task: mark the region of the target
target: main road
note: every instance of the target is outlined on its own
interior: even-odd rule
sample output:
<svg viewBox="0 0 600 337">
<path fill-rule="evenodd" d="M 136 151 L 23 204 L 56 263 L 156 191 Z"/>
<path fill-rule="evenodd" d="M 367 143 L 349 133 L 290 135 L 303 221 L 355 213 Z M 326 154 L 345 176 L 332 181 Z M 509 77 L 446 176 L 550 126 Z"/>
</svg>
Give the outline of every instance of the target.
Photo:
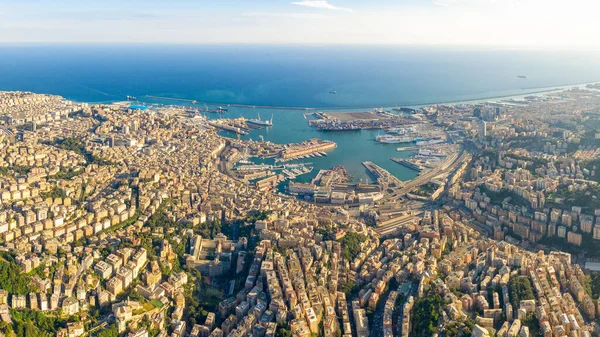
<svg viewBox="0 0 600 337">
<path fill-rule="evenodd" d="M 414 179 L 410 181 L 405 182 L 399 189 L 395 190 L 393 194 L 390 197 L 394 198 L 401 197 L 415 188 L 426 183 L 433 178 L 444 173 L 451 172 L 458 165 L 464 162 L 469 157 L 469 153 L 463 149 L 462 149 L 459 156 L 458 152 L 451 155 L 445 162 L 445 163 L 420 175 Z"/>
</svg>

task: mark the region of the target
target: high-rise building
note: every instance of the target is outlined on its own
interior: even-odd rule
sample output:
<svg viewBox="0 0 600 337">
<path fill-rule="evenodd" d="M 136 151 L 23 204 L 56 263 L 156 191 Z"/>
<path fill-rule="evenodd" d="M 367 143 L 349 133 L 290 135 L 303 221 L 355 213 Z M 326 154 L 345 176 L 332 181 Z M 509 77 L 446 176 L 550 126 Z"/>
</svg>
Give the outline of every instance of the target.
<svg viewBox="0 0 600 337">
<path fill-rule="evenodd" d="M 479 136 L 480 140 L 484 140 L 484 139 L 487 135 L 487 124 L 486 122 L 482 120 L 479 124 L 479 128 L 478 133 L 479 131 Z"/>
</svg>

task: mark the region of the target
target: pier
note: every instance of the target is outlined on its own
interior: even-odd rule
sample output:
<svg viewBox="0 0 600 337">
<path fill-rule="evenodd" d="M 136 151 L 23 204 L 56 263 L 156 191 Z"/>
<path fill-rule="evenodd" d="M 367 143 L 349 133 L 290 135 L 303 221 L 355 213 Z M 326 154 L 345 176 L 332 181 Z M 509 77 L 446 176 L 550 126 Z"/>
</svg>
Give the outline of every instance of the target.
<svg viewBox="0 0 600 337">
<path fill-rule="evenodd" d="M 337 144 L 333 142 L 319 139 L 311 139 L 311 140 L 297 144 L 287 145 L 281 152 L 279 161 L 288 160 L 297 158 L 302 157 L 313 157 L 319 152 L 319 156 L 323 156 L 320 153 L 326 151 L 335 149 L 337 146 Z"/>
<path fill-rule="evenodd" d="M 225 123 L 208 122 L 210 123 L 208 124 L 218 129 L 231 132 L 242 135 L 247 135 L 248 131 L 243 129 L 239 127 L 229 125 Z"/>
<path fill-rule="evenodd" d="M 246 135 L 252 130 L 261 127 L 255 126 L 250 127 L 242 117 L 237 119 L 220 119 L 209 121 L 209 125 L 222 130 L 237 133 L 235 134 Z"/>
<path fill-rule="evenodd" d="M 365 167 L 372 175 L 376 177 L 377 183 L 385 188 L 392 187 L 398 188 L 404 185 L 404 183 L 386 170 L 370 161 L 366 161 L 362 163 Z"/>
<path fill-rule="evenodd" d="M 378 180 L 385 177 L 384 173 L 382 171 L 378 166 L 373 163 L 369 161 L 366 161 L 362 163 L 369 172 Z"/>
</svg>

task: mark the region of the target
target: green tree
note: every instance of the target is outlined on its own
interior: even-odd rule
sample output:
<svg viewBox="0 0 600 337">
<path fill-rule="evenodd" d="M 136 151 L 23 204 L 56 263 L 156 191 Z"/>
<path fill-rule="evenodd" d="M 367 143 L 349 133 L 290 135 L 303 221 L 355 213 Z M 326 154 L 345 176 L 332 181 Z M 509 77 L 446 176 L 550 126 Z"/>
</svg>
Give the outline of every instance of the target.
<svg viewBox="0 0 600 337">
<path fill-rule="evenodd" d="M 5 290 L 9 293 L 14 294 L 25 294 L 38 290 L 32 285 L 31 278 L 23 273 L 22 273 L 21 269 L 15 261 L 14 256 L 8 253 L 0 253 L 0 288 Z"/>
<path fill-rule="evenodd" d="M 343 237 L 339 242 L 341 243 L 342 247 L 342 256 L 346 259 L 351 261 L 358 256 L 361 250 L 360 244 L 366 241 L 366 236 L 357 233 L 351 232 Z"/>
<path fill-rule="evenodd" d="M 512 278 L 509 283 L 509 293 L 511 301 L 513 308 L 518 308 L 521 300 L 529 300 L 535 298 L 531 286 L 530 280 L 527 277 L 521 276 Z"/>
<path fill-rule="evenodd" d="M 118 337 L 119 335 L 118 330 L 115 324 L 111 324 L 109 327 L 99 332 L 96 336 L 99 337 Z"/>
<path fill-rule="evenodd" d="M 411 316 L 412 324 L 412 332 L 410 336 L 429 337 L 438 331 L 437 325 L 440 318 L 440 314 L 442 310 L 442 299 L 440 295 L 433 290 L 431 290 L 421 298 L 417 299 L 415 302 Z"/>
</svg>

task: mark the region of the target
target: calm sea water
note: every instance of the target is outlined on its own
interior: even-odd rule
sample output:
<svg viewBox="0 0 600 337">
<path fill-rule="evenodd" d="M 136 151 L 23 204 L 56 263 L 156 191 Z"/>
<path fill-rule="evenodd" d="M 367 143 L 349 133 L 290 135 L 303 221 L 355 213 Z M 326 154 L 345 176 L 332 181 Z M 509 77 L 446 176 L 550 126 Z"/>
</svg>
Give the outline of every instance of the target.
<svg viewBox="0 0 600 337">
<path fill-rule="evenodd" d="M 542 88 L 600 81 L 600 54 L 566 51 L 552 52 L 400 47 L 301 46 L 7 46 L 0 46 L 0 90 L 21 90 L 57 94 L 76 101 L 101 102 L 124 100 L 126 95 L 133 95 L 143 100 L 145 95 L 176 97 L 209 102 L 280 106 L 315 107 L 322 109 L 340 107 L 412 105 L 476 99 L 509 95 L 522 95 Z M 371 160 L 389 170 L 401 179 L 411 179 L 415 173 L 388 159 L 408 154 L 394 151 L 397 146 L 374 143 L 377 130 L 345 133 L 322 133 L 308 127 L 301 111 L 285 110 L 258 111 L 251 109 L 231 108 L 228 115 L 252 118 L 260 111 L 263 118 L 274 116 L 275 127 L 255 132 L 245 137 L 257 140 L 260 133 L 267 140 L 279 143 L 297 142 L 316 137 L 333 140 L 339 147 L 326 158 L 314 158 L 315 170 L 341 164 L 345 166 L 355 178 L 369 179 L 360 162 Z M 329 94 L 334 89 L 338 94 Z"/>
<path fill-rule="evenodd" d="M 600 80 L 600 53 L 441 49 L 437 48 L 320 46 L 94 46 L 0 46 L 0 90 L 27 90 L 59 94 L 74 100 L 85 101 L 100 101 L 121 100 L 127 95 L 153 95 L 190 98 L 201 101 L 263 105 L 312 107 L 406 105 L 461 100 L 520 93 L 534 88 L 583 83 Z M 528 79 L 518 79 L 518 75 L 525 75 Z M 332 90 L 337 90 L 337 95 L 328 94 Z"/>
</svg>

